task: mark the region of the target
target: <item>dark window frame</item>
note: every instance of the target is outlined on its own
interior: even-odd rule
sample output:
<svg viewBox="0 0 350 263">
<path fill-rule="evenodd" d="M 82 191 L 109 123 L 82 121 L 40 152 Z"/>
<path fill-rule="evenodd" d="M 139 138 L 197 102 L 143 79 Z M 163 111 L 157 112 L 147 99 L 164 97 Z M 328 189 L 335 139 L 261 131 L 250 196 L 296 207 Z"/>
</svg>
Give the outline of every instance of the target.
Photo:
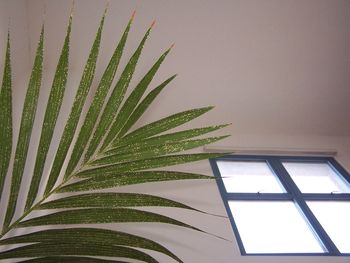
<svg viewBox="0 0 350 263">
<path fill-rule="evenodd" d="M 217 158 L 213 158 L 209 160 L 214 174 L 217 180 L 216 181 L 228 215 L 241 253 L 241 255 L 254 256 L 279 256 L 283 255 L 290 256 L 350 256 L 350 253 L 341 253 L 326 232 L 316 217 L 311 211 L 311 209 L 307 206 L 306 201 L 314 200 L 321 201 L 350 201 L 350 193 L 342 194 L 302 193 L 296 185 L 281 162 L 287 161 L 291 162 L 322 163 L 328 163 L 334 170 L 338 174 L 344 178 L 350 184 L 350 175 L 333 157 L 287 156 L 253 155 L 228 155 Z M 241 237 L 233 216 L 230 210 L 228 200 L 267 200 L 271 201 L 276 200 L 294 201 L 300 208 L 325 247 L 328 252 L 320 253 L 246 253 Z M 280 181 L 287 193 L 227 193 L 217 165 L 216 161 L 265 161 L 272 171 Z"/>
</svg>

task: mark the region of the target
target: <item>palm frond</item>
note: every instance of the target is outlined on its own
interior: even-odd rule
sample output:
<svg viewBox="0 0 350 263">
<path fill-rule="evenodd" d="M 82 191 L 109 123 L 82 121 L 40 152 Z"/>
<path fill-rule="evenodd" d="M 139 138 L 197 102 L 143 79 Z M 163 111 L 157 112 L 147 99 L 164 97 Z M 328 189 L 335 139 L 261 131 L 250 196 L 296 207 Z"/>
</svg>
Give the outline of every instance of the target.
<svg viewBox="0 0 350 263">
<path fill-rule="evenodd" d="M 20 262 L 128 262 L 133 259 L 151 263 L 157 263 L 156 259 L 149 255 L 149 249 L 166 255 L 178 262 L 183 261 L 163 245 L 147 238 L 128 233 L 97 227 L 86 226 L 86 224 L 127 223 L 163 223 L 205 233 L 202 229 L 158 213 L 141 210 L 142 207 L 168 207 L 202 213 L 207 213 L 187 205 L 170 199 L 142 193 L 115 193 L 115 189 L 121 186 L 163 181 L 208 179 L 213 177 L 185 172 L 161 170 L 165 167 L 202 160 L 222 155 L 222 153 L 182 153 L 182 152 L 224 139 L 227 135 L 202 138 L 205 134 L 224 128 L 227 124 L 190 129 L 163 134 L 204 114 L 214 107 L 207 107 L 188 110 L 174 114 L 131 131 L 133 127 L 164 88 L 174 79 L 176 74 L 167 79 L 151 91 L 147 92 L 156 73 L 172 47 L 164 51 L 132 91 L 126 96 L 132 77 L 146 41 L 150 34 L 153 24 L 148 29 L 122 72 L 114 87 L 111 87 L 126 44 L 134 13 L 130 19 L 100 80 L 91 103 L 83 120 L 82 111 L 94 78 L 106 12 L 104 12 L 92 46 L 66 123 L 53 160 L 47 158 L 54 135 L 56 122 L 60 112 L 68 76 L 69 42 L 72 24 L 72 16 L 70 16 L 67 30 L 44 115 L 33 172 L 24 170 L 35 117 L 41 83 L 44 40 L 44 27 L 42 28 L 31 75 L 25 99 L 13 165 L 9 195 L 2 231 L 0 238 L 0 259 L 11 259 L 28 258 Z M 12 114 L 10 44 L 8 35 L 3 81 L 0 93 L 0 122 L 0 196 L 6 178 L 12 149 Z M 18 200 L 20 188 L 24 187 L 22 180 L 24 176 L 31 180 L 26 200 Z M 19 228 L 31 228 L 30 233 L 19 234 L 13 231 Z M 47 175 L 43 173 L 46 163 L 53 163 Z M 23 202 L 25 206 L 24 211 L 19 211 L 18 202 Z M 79 121 L 82 121 L 81 129 L 77 130 Z M 22 214 L 14 219 L 15 212 Z M 64 171 L 64 162 L 68 165 Z M 12 246 L 4 250 L 5 245 Z M 68 154 L 72 145 L 72 153 Z"/>
<path fill-rule="evenodd" d="M 78 163 L 92 133 L 103 104 L 111 85 L 117 70 L 125 45 L 133 18 L 132 16 L 119 42 L 101 79 L 94 97 L 92 102 L 87 113 L 83 124 L 79 132 L 79 134 L 74 146 L 72 154 L 65 175 L 68 176 L 70 171 L 72 171 L 76 165 Z M 59 156 L 63 159 L 68 150 Z M 71 144 L 64 141 L 63 145 L 69 146 Z M 78 101 L 79 97 L 79 91 L 75 100 Z M 76 123 L 80 116 L 75 116 Z M 83 101 L 78 104 L 82 107 Z M 97 52 L 91 52 L 91 55 L 95 54 Z M 71 114 L 74 114 L 74 107 Z M 60 162 L 63 164 L 63 161 Z"/>
<path fill-rule="evenodd" d="M 75 257 L 67 256 L 50 256 L 46 257 L 40 257 L 33 259 L 22 261 L 19 262 L 22 263 L 55 263 L 59 262 L 66 263 L 76 263 L 74 262 L 83 263 L 128 263 L 128 262 L 116 260 L 108 260 L 96 258 L 87 257 L 83 257 L 73 256 Z"/>
<path fill-rule="evenodd" d="M 128 151 L 132 148 L 151 147 L 156 147 L 157 145 L 161 145 L 169 143 L 178 142 L 195 137 L 209 133 L 228 126 L 229 124 L 222 125 L 212 126 L 202 128 L 198 128 L 182 131 L 161 135 L 148 138 L 140 142 L 140 141 L 126 145 L 117 145 L 114 147 L 112 147 L 108 150 L 106 150 L 104 155 L 110 155 L 123 153 Z"/>
<path fill-rule="evenodd" d="M 154 100 L 161 92 L 176 76 L 177 75 L 173 75 L 151 91 L 140 103 L 132 113 L 129 117 L 127 121 L 119 133 L 119 137 L 125 135 L 129 130 L 139 119 L 148 108 Z"/>
<path fill-rule="evenodd" d="M 56 192 L 59 193 L 71 192 L 88 191 L 95 190 L 112 188 L 122 186 L 154 182 L 159 182 L 181 180 L 209 179 L 213 178 L 205 175 L 188 173 L 181 172 L 175 171 L 143 171 L 139 172 L 134 172 L 118 173 L 111 175 L 102 175 L 97 177 L 93 177 L 77 182 L 66 185 L 59 188 Z"/>
<path fill-rule="evenodd" d="M 41 134 L 39 143 L 37 151 L 37 155 L 36 159 L 32 178 L 25 206 L 25 210 L 29 209 L 33 203 L 38 191 L 39 185 L 42 175 L 47 155 L 52 138 L 55 126 L 62 103 L 66 84 L 67 80 L 68 70 L 69 44 L 71 29 L 72 17 L 71 15 L 69 22 L 67 32 L 64 43 L 56 70 L 56 73 L 53 82 L 50 95 L 48 100 L 45 114 L 42 126 Z"/>
<path fill-rule="evenodd" d="M 179 126 L 192 120 L 200 116 L 213 109 L 213 106 L 207 107 L 189 110 L 172 115 L 157 121 L 151 123 L 139 128 L 134 131 L 129 133 L 121 139 L 117 138 L 112 142 L 112 146 L 117 146 L 126 145 L 132 142 L 139 141 L 154 136 L 163 132 Z"/>
<path fill-rule="evenodd" d="M 38 243 L 24 246 L 0 253 L 0 259 L 16 258 L 31 257 L 47 257 L 57 255 L 80 255 L 95 256 L 120 257 L 140 260 L 144 262 L 151 263 L 158 263 L 155 259 L 147 254 L 136 249 L 122 246 L 102 244 L 90 243 L 71 243 L 61 242 L 59 243 Z"/>
<path fill-rule="evenodd" d="M 121 109 L 114 122 L 103 143 L 101 150 L 103 151 L 109 144 L 114 138 L 118 136 L 120 131 L 128 120 L 130 114 L 134 111 L 142 96 L 145 92 L 150 83 L 157 72 L 160 66 L 170 51 L 172 47 L 165 51 L 152 67 L 142 79 L 129 96 Z"/>
<path fill-rule="evenodd" d="M 108 130 L 115 117 L 115 112 L 117 112 L 121 103 L 124 98 L 125 94 L 130 82 L 136 67 L 136 65 L 141 54 L 142 50 L 149 35 L 153 26 L 153 22 L 152 24 L 145 34 L 141 41 L 122 73 L 119 79 L 108 100 L 100 118 L 100 120 L 92 137 L 88 148 L 85 156 L 85 160 L 87 160 L 92 156 L 96 149 Z"/>
<path fill-rule="evenodd" d="M 70 228 L 66 229 L 56 229 L 40 231 L 33 233 L 10 238 L 0 241 L 1 245 L 10 244 L 33 243 L 55 243 L 64 240 L 68 243 L 74 243 L 76 242 L 115 245 L 125 245 L 157 251 L 165 254 L 173 258 L 179 262 L 183 262 L 179 258 L 163 246 L 149 239 L 123 232 L 92 228 Z"/>
<path fill-rule="evenodd" d="M 10 50 L 10 34 L 8 33 L 6 52 L 5 65 L 3 76 L 2 86 L 0 92 L 0 112 L 1 110 L 0 119 L 0 156 L 0 203 L 5 179 L 8 169 L 12 148 L 12 98 L 11 85 L 12 87 L 11 78 Z"/>
<path fill-rule="evenodd" d="M 85 194 L 71 196 L 43 203 L 37 209 L 49 209 L 72 208 L 82 208 L 86 207 L 103 208 L 132 207 L 160 206 L 165 207 L 172 207 L 188 209 L 194 210 L 198 210 L 190 207 L 181 203 L 168 199 L 150 195 L 145 194 L 131 193 L 91 193 Z"/>
<path fill-rule="evenodd" d="M 96 65 L 101 38 L 103 25 L 105 16 L 103 16 L 87 61 L 81 79 L 73 104 L 72 108 L 62 135 L 59 145 L 48 179 L 45 191 L 46 196 L 51 191 L 55 184 L 60 173 L 69 148 L 74 136 L 80 117 L 86 98 L 92 83 Z M 120 56 L 114 55 L 111 60 L 110 66 L 109 66 L 101 80 L 98 92 L 101 93 L 101 89 L 108 86 L 111 82 L 114 76 L 113 72 L 115 72 Z M 124 46 L 125 40 L 123 40 L 121 46 L 119 44 L 116 52 L 117 54 L 121 53 L 120 49 Z M 130 26 L 130 22 L 122 39 L 125 39 Z M 91 115 L 91 110 L 89 110 L 88 115 L 85 119 L 94 118 L 89 115 Z M 84 131 L 89 130 L 84 127 L 79 135 Z M 93 103 L 90 109 L 97 103 Z M 78 138 L 84 137 L 82 135 Z M 95 96 L 96 99 L 99 96 Z M 86 127 L 86 122 L 84 124 Z"/>
<path fill-rule="evenodd" d="M 176 165 L 208 159 L 217 157 L 223 155 L 218 153 L 198 153 L 196 154 L 190 154 L 174 155 L 164 156 L 146 159 L 142 159 L 134 161 L 130 161 L 119 163 L 114 163 L 112 162 L 104 166 L 98 167 L 87 167 L 83 170 L 74 175 L 77 177 L 85 178 L 88 177 L 97 177 L 101 175 L 112 175 L 116 173 L 125 172 L 130 172 L 164 167 Z"/>
<path fill-rule="evenodd" d="M 91 167 L 99 166 L 108 165 L 112 163 L 120 163 L 127 162 L 131 160 L 135 161 L 140 160 L 148 159 L 170 154 L 184 151 L 215 142 L 216 141 L 226 138 L 228 136 L 221 136 L 217 137 L 213 137 L 202 139 L 193 140 L 189 140 L 177 142 L 160 143 L 152 145 L 144 144 L 134 144 L 129 146 L 130 148 L 123 151 L 112 154 L 108 154 L 90 163 Z"/>
<path fill-rule="evenodd" d="M 42 28 L 32 72 L 28 86 L 28 88 L 24 103 L 20 127 L 14 161 L 12 175 L 10 194 L 3 227 L 3 232 L 7 232 L 15 211 L 16 205 L 21 182 L 23 176 L 24 168 L 26 162 L 30 139 L 34 122 L 39 94 L 39 90 L 41 85 L 42 75 L 43 52 L 44 38 L 44 25 Z"/>
</svg>

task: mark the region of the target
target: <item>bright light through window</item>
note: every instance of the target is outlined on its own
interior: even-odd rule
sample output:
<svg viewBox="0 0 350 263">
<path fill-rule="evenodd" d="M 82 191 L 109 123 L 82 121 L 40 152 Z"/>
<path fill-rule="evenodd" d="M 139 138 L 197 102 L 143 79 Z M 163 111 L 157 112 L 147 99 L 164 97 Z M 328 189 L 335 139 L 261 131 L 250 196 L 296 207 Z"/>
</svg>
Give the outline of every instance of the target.
<svg viewBox="0 0 350 263">
<path fill-rule="evenodd" d="M 285 191 L 279 181 L 273 173 L 269 167 L 266 162 L 247 162 L 233 161 L 235 162 L 218 161 L 217 164 L 221 174 L 227 192 L 242 192 L 240 193 L 249 192 L 254 192 L 252 193 L 262 192 L 281 193 Z"/>
<path fill-rule="evenodd" d="M 341 193 L 349 193 L 350 189 L 349 185 L 342 179 L 338 175 L 327 163 L 307 163 L 287 162 L 283 162 L 284 167 L 285 167 L 300 190 L 305 193 Z"/>
<path fill-rule="evenodd" d="M 345 171 L 335 159 L 326 157 L 248 156 L 227 156 L 210 160 L 226 208 L 242 255 L 258 254 L 263 255 L 277 254 L 300 255 L 350 256 L 350 174 Z"/>
<path fill-rule="evenodd" d="M 321 253 L 325 251 L 296 207 L 293 202 L 279 201 L 270 202 L 260 201 L 230 201 L 229 205 L 238 228 L 246 253 Z"/>
<path fill-rule="evenodd" d="M 320 222 L 332 239 L 342 253 L 350 253 L 350 225 L 349 227 L 350 219 L 350 202 L 337 202 L 329 201 L 325 202 L 319 201 L 310 201 L 306 203 L 310 206 L 310 207 Z"/>
</svg>

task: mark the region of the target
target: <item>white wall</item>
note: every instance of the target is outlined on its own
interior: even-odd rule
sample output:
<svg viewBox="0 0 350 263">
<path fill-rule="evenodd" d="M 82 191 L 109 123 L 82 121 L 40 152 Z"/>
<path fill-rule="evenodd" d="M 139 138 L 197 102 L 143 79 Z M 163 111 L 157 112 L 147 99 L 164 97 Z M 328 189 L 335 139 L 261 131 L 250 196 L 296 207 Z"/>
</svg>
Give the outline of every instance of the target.
<svg viewBox="0 0 350 263">
<path fill-rule="evenodd" d="M 153 83 L 153 87 L 172 74 L 179 73 L 178 77 L 162 95 L 142 121 L 144 123 L 183 109 L 211 104 L 217 105 L 215 110 L 202 119 L 196 120 L 194 126 L 233 121 L 233 126 L 225 130 L 233 136 L 217 145 L 235 147 L 337 149 L 336 159 L 350 171 L 350 141 L 349 100 L 350 64 L 349 51 L 350 37 L 348 29 L 350 9 L 349 2 L 340 0 L 326 1 L 313 0 L 307 1 L 207 1 L 199 0 L 183 1 L 130 1 L 111 1 L 106 21 L 96 75 L 100 76 L 127 21 L 136 7 L 137 13 L 122 63 L 124 64 L 149 24 L 156 18 L 156 25 L 139 64 L 133 84 L 139 80 L 160 53 L 175 41 L 175 48 L 164 63 Z M 0 0 L 0 58 L 3 59 L 8 17 L 11 17 L 12 45 L 14 80 L 15 119 L 21 112 L 21 105 L 40 30 L 45 1 L 46 6 L 45 31 L 46 36 L 44 67 L 46 71 L 43 92 L 40 96 L 40 109 L 44 106 L 65 32 L 72 1 L 10 0 Z M 309 257 L 241 257 L 228 219 L 214 216 L 173 209 L 165 209 L 167 214 L 230 241 L 223 240 L 211 235 L 165 225 L 141 224 L 119 224 L 118 229 L 123 229 L 155 239 L 166 246 L 186 262 L 220 263 L 239 262 L 249 263 L 276 262 L 348 262 L 349 258 Z M 76 87 L 105 5 L 105 1 L 77 0 L 75 6 L 71 46 L 71 67 L 66 104 L 58 126 L 62 129 L 63 120 L 68 113 L 69 103 Z M 122 191 L 140 191 L 169 197 L 210 213 L 221 215 L 226 213 L 214 181 L 192 181 L 124 187 Z M 206 161 L 180 169 L 211 174 L 210 166 Z M 168 258 L 155 253 L 160 262 L 173 262 Z M 36 121 L 37 128 L 41 122 L 43 110 L 39 110 L 39 117 Z M 34 142 L 30 151 L 37 150 Z M 30 162 L 27 171 L 32 169 Z"/>
<path fill-rule="evenodd" d="M 12 62 L 17 66 L 13 68 L 14 80 L 16 80 L 22 74 L 28 70 L 29 56 L 28 27 L 26 0 L 20 0 L 8 1 L 0 0 L 0 22 L 1 52 L 0 54 L 3 55 L 5 50 L 8 30 L 10 31 L 11 45 L 12 50 L 17 52 L 12 52 Z M 3 66 L 1 62 L 1 72 L 3 71 Z M 1 55 L 1 61 L 5 58 Z"/>
<path fill-rule="evenodd" d="M 271 0 L 266 1 L 252 0 L 223 0 L 219 1 L 207 0 L 171 1 L 150 0 L 146 1 L 130 0 L 126 1 L 111 1 L 107 15 L 103 37 L 101 56 L 99 60 L 99 73 L 104 68 L 124 27 L 132 12 L 136 9 L 136 15 L 123 62 L 129 57 L 148 26 L 155 19 L 156 23 L 138 66 L 134 83 L 140 79 L 160 53 L 175 42 L 175 47 L 164 63 L 153 83 L 156 85 L 172 74 L 178 73 L 178 77 L 164 92 L 143 121 L 148 121 L 175 111 L 206 105 L 216 105 L 216 109 L 197 124 L 225 122 L 233 122 L 231 133 L 332 135 L 343 136 L 350 135 L 350 124 L 348 115 L 350 92 L 348 85 L 350 81 L 350 59 L 349 55 L 350 37 L 348 26 L 350 22 L 350 2 L 346 0 L 311 0 L 307 1 Z M 72 35 L 71 69 L 81 72 L 84 63 L 105 5 L 106 1 L 85 0 L 76 2 Z M 71 4 L 70 0 L 46 1 L 46 41 L 47 67 L 53 68 L 63 37 Z M 31 47 L 35 46 L 41 23 L 44 4 L 44 0 L 30 0 L 28 6 Z M 187 94 L 180 98 L 178 94 Z M 34 53 L 32 48 L 31 59 Z"/>
<path fill-rule="evenodd" d="M 10 1 L 0 0 L 0 59 L 1 63 L 0 64 L 1 79 L 2 81 L 3 67 L 3 62 L 5 58 L 7 35 L 9 29 L 11 42 L 12 80 L 14 96 L 13 97 L 13 105 L 18 106 L 14 109 L 14 113 L 16 120 L 20 115 L 23 96 L 21 95 L 26 91 L 25 86 L 27 81 L 23 76 L 28 75 L 29 65 L 29 61 L 30 51 L 28 37 L 29 32 L 28 31 L 27 8 L 25 0 L 18 0 Z M 17 123 L 13 124 L 17 126 Z"/>
</svg>

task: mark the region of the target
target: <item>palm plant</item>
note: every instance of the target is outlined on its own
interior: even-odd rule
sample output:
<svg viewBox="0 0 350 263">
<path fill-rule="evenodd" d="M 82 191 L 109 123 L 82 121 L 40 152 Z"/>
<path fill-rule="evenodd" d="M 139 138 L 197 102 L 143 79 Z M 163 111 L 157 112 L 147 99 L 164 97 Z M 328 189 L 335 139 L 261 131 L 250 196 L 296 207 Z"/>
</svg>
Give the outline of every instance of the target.
<svg viewBox="0 0 350 263">
<path fill-rule="evenodd" d="M 138 248 L 161 252 L 179 262 L 183 262 L 165 247 L 154 241 L 128 233 L 102 228 L 85 226 L 89 224 L 133 222 L 153 222 L 170 224 L 202 231 L 198 228 L 160 214 L 140 210 L 134 208 L 157 206 L 197 210 L 179 202 L 155 196 L 137 193 L 117 193 L 113 190 L 120 186 L 153 182 L 190 179 L 208 179 L 208 176 L 171 170 L 165 170 L 164 167 L 201 160 L 220 155 L 216 153 L 178 153 L 220 140 L 227 136 L 200 138 L 194 138 L 222 128 L 227 125 L 210 126 L 166 133 L 170 130 L 194 119 L 209 111 L 212 107 L 197 108 L 175 114 L 135 129 L 134 125 L 148 108 L 157 96 L 176 76 L 172 76 L 146 94 L 146 90 L 161 64 L 170 51 L 171 47 L 164 52 L 127 97 L 125 95 L 144 45 L 150 33 L 152 25 L 147 31 L 122 72 L 115 86 L 111 88 L 123 51 L 134 16 L 130 19 L 112 56 L 99 82 L 97 89 L 85 115 L 82 111 L 93 80 L 100 44 L 105 15 L 103 15 L 81 78 L 72 107 L 53 159 L 47 158 L 54 132 L 57 119 L 60 112 L 68 75 L 68 63 L 72 17 L 70 17 L 66 35 L 55 73 L 43 120 L 33 171 L 24 170 L 27 160 L 28 150 L 36 112 L 43 71 L 44 25 L 42 28 L 23 108 L 16 148 L 12 154 L 12 112 L 10 45 L 10 36 L 8 35 L 3 79 L 0 94 L 0 190 L 1 202 L 6 202 L 2 230 L 0 237 L 0 259 L 25 258 L 23 262 L 120 262 L 116 258 L 123 258 L 153 263 L 158 261 Z M 26 200 L 19 200 L 19 193 L 24 175 L 31 177 Z M 39 227 L 26 234 L 17 234 L 14 229 L 34 227 Z M 14 216 L 20 202 L 26 203 L 20 217 Z M 3 191 L 6 175 L 10 181 L 10 190 Z M 43 174 L 45 163 L 50 163 L 51 167 L 47 175 Z M 82 119 L 81 129 L 78 129 L 78 121 Z M 37 211 L 41 212 L 40 216 L 33 216 Z M 12 155 L 13 165 L 9 168 Z M 5 249 L 5 245 L 15 245 Z M 3 197 L 9 193 L 7 200 Z"/>
</svg>

